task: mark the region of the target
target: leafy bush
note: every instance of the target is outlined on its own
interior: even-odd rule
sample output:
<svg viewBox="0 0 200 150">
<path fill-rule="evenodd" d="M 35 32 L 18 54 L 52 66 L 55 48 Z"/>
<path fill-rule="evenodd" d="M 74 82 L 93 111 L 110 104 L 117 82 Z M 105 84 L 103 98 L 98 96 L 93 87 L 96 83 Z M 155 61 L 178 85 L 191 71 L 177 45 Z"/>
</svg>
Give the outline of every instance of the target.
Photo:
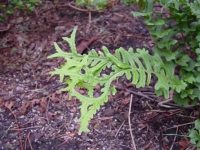
<svg viewBox="0 0 200 150">
<path fill-rule="evenodd" d="M 103 10 L 105 9 L 110 5 L 112 6 L 114 4 L 119 0 L 76 0 L 76 4 L 82 6 L 84 6 L 90 9 L 90 8 L 99 10 Z M 130 5 L 128 4 L 133 4 L 134 2 L 138 2 L 141 0 L 121 0 L 121 2 Z"/>
<path fill-rule="evenodd" d="M 36 7 L 34 6 L 37 6 L 40 1 L 41 0 L 12 0 L 10 1 L 0 2 L 0 21 L 4 20 L 7 16 L 13 14 L 17 9 L 22 10 L 34 11 L 32 10 Z"/>
<path fill-rule="evenodd" d="M 195 104 L 199 102 L 200 98 L 200 0 L 191 1 L 187 0 L 176 0 L 172 1 L 164 0 L 158 0 L 156 1 L 151 0 L 147 1 L 140 1 L 140 5 L 143 11 L 144 12 L 133 12 L 134 16 L 142 16 L 145 20 L 146 25 L 147 25 L 152 36 L 155 42 L 154 50 L 158 55 L 164 59 L 164 63 L 169 63 L 173 65 L 176 69 L 176 73 L 179 77 L 181 81 L 185 83 L 186 87 L 179 92 L 175 90 L 176 91 L 174 99 L 178 104 L 182 105 Z M 195 144 L 200 149 L 200 121 L 196 119 L 195 124 L 195 128 L 191 130 L 189 136 L 191 139 L 191 143 Z M 156 3 L 157 7 L 153 7 Z"/>
<path fill-rule="evenodd" d="M 190 140 L 192 144 L 196 145 L 197 148 L 200 148 L 200 120 L 199 119 L 195 121 L 195 126 L 190 132 L 189 136 L 191 140 Z"/>
<path fill-rule="evenodd" d="M 82 6 L 84 6 L 88 8 L 91 8 L 99 10 L 105 9 L 108 5 L 109 4 L 108 0 L 76 0 L 76 4 Z"/>
<path fill-rule="evenodd" d="M 132 4 L 136 2 L 139 2 L 139 0 L 122 0 L 122 2 L 129 5 L 130 4 Z"/>
<path fill-rule="evenodd" d="M 113 81 L 122 76 L 125 75 L 127 79 L 131 81 L 137 87 L 143 87 L 150 84 L 152 73 L 157 77 L 157 81 L 155 85 L 155 88 L 158 93 L 162 94 L 166 97 L 168 97 L 170 89 L 182 90 L 183 85 L 174 75 L 174 70 L 170 63 L 169 65 L 163 63 L 162 59 L 157 55 L 151 55 L 144 49 L 137 49 L 136 51 L 132 49 L 127 50 L 120 48 L 115 50 L 115 54 L 111 54 L 107 48 L 105 47 L 102 48 L 102 52 L 97 53 L 95 50 L 92 50 L 87 54 L 82 55 L 77 53 L 75 41 L 76 27 L 72 33 L 70 38 L 64 37 L 63 39 L 68 43 L 70 48 L 70 52 L 66 52 L 62 51 L 60 47 L 56 43 L 54 44 L 56 51 L 56 53 L 48 57 L 51 58 L 64 58 L 66 62 L 59 68 L 55 69 L 52 73 L 52 75 L 58 75 L 61 82 L 65 82 L 68 86 L 63 90 L 69 92 L 70 96 L 74 97 L 80 100 L 81 104 L 80 132 L 88 131 L 88 126 L 89 122 L 104 103 L 108 102 L 109 95 L 117 93 L 116 92 L 115 88 L 112 84 Z M 108 73 L 105 73 L 107 69 L 112 70 Z"/>
<path fill-rule="evenodd" d="M 134 16 L 143 16 L 155 43 L 154 51 L 162 57 L 165 61 L 165 63 L 171 63 L 176 69 L 176 73 L 183 82 L 186 83 L 186 88 L 179 92 L 175 96 L 175 100 L 178 104 L 185 105 L 190 104 L 194 104 L 199 101 L 200 97 L 200 85 L 199 87 L 200 79 L 200 25 L 200 0 L 197 0 L 193 2 L 189 2 L 188 0 L 177 0 L 175 1 L 159 0 L 161 7 L 158 6 L 156 11 L 154 6 L 154 1 L 149 1 L 143 4 L 143 12 L 134 12 Z"/>
</svg>

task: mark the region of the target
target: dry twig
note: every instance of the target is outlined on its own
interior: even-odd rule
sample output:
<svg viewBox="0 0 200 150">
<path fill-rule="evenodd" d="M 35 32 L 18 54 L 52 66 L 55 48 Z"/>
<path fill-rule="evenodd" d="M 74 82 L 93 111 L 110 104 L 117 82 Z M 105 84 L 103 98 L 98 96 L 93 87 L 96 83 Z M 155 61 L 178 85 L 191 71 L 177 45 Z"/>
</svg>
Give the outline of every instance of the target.
<svg viewBox="0 0 200 150">
<path fill-rule="evenodd" d="M 28 134 L 28 142 L 31 150 L 33 150 L 33 149 L 30 139 L 30 131 Z"/>
<path fill-rule="evenodd" d="M 67 6 L 79 11 L 84 12 L 100 12 L 98 10 L 90 9 L 86 9 L 80 8 L 76 6 L 71 3 L 68 3 Z M 62 5 L 62 7 L 63 7 L 63 6 Z"/>
<path fill-rule="evenodd" d="M 166 129 L 165 131 L 170 129 L 177 128 L 183 126 L 194 124 L 194 120 L 193 122 L 190 122 L 182 124 L 176 125 L 172 127 Z"/>
<path fill-rule="evenodd" d="M 86 32 L 89 32 L 89 30 L 91 26 L 92 18 L 92 14 L 90 10 L 88 13 L 88 23 L 87 27 Z"/>
<path fill-rule="evenodd" d="M 176 129 L 176 133 L 174 137 L 173 142 L 170 148 L 170 150 L 172 150 L 177 137 L 178 130 L 178 126 Z"/>
<path fill-rule="evenodd" d="M 141 92 L 136 92 L 128 89 L 124 90 L 130 93 L 138 96 L 143 97 L 147 99 L 152 101 L 156 101 L 157 100 L 153 99 L 146 95 Z"/>
<path fill-rule="evenodd" d="M 136 147 L 134 137 L 132 132 L 131 121 L 130 114 L 131 114 L 132 100 L 133 96 L 131 94 L 131 97 L 129 107 L 128 120 L 130 133 L 132 141 L 132 146 L 133 150 L 136 150 Z"/>
<path fill-rule="evenodd" d="M 116 138 L 119 132 L 123 126 L 125 122 L 125 120 L 124 120 L 117 131 L 115 135 Z"/>
</svg>

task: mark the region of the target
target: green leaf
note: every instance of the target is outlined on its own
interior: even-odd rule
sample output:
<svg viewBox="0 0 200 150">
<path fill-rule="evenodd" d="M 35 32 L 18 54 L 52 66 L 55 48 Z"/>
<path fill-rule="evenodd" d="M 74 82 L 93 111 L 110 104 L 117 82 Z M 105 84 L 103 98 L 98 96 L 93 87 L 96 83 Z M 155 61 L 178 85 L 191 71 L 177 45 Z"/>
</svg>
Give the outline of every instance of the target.
<svg viewBox="0 0 200 150">
<path fill-rule="evenodd" d="M 199 119 L 195 121 L 195 128 L 198 130 L 200 130 L 200 119 Z"/>
<path fill-rule="evenodd" d="M 161 26 L 165 24 L 165 21 L 162 19 L 158 19 L 160 20 L 156 20 L 152 22 L 148 21 L 144 22 L 149 26 Z"/>
<path fill-rule="evenodd" d="M 188 62 L 189 62 L 191 58 L 187 55 L 183 55 L 181 58 L 177 59 L 176 63 L 179 65 L 184 66 L 188 67 L 186 66 L 188 66 Z"/>
<path fill-rule="evenodd" d="M 69 93 L 70 97 L 74 97 L 78 99 L 81 103 L 80 110 L 81 114 L 80 119 L 80 126 L 79 133 L 89 131 L 88 126 L 90 121 L 98 111 L 108 100 L 109 96 L 116 93 L 116 89 L 113 87 L 112 82 L 116 80 L 120 77 L 125 75 L 130 81 L 138 87 L 143 87 L 148 86 L 151 80 L 152 73 L 158 78 L 155 88 L 162 94 L 167 98 L 168 97 L 170 88 L 179 89 L 179 84 L 175 85 L 177 79 L 173 75 L 174 69 L 170 64 L 166 65 L 158 55 L 150 55 L 147 50 L 143 49 L 138 49 L 134 52 L 133 49 L 125 50 L 124 48 L 120 48 L 116 49 L 115 53 L 111 54 L 108 49 L 109 48 L 103 47 L 101 52 L 97 53 L 95 50 L 89 51 L 87 55 L 78 54 L 75 44 L 75 35 L 77 28 L 75 28 L 72 33 L 70 38 L 66 37 L 62 38 L 69 43 L 70 51 L 64 52 L 56 43 L 54 44 L 56 51 L 56 53 L 48 57 L 51 58 L 65 58 L 65 63 L 58 68 L 57 68 L 50 74 L 59 76 L 61 82 L 65 82 L 67 87 L 64 89 Z M 105 73 L 107 68 L 111 69 L 109 73 Z M 84 88 L 84 93 L 79 92 L 81 88 Z M 98 87 L 100 87 L 99 92 L 95 90 Z M 174 83 L 170 82 L 174 80 Z"/>
<path fill-rule="evenodd" d="M 72 53 L 76 54 L 77 52 L 75 41 L 76 32 L 78 27 L 76 26 L 73 31 L 70 38 L 66 37 L 63 37 L 63 40 L 67 41 L 67 42 L 69 45 L 70 49 Z"/>
<path fill-rule="evenodd" d="M 136 17 L 147 17 L 151 15 L 151 12 L 132 12 L 133 16 Z"/>
</svg>

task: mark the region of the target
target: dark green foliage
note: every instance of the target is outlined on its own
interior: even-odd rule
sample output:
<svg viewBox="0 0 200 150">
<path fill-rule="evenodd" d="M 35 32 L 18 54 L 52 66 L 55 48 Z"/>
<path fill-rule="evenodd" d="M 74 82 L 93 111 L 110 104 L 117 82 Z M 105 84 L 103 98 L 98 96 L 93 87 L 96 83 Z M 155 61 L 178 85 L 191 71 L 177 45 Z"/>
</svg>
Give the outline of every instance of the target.
<svg viewBox="0 0 200 150">
<path fill-rule="evenodd" d="M 140 16 L 145 18 L 145 22 L 148 27 L 151 34 L 155 42 L 154 51 L 158 54 L 163 58 L 165 63 L 171 63 L 176 69 L 176 74 L 179 76 L 180 80 L 186 84 L 186 88 L 184 88 L 180 91 L 174 90 L 176 91 L 174 99 L 178 104 L 182 105 L 195 104 L 199 102 L 200 98 L 200 0 L 191 0 L 193 1 L 185 0 L 159 0 L 155 1 L 151 0 L 146 0 L 141 6 L 143 12 L 133 12 L 134 16 Z M 200 122 L 198 119 L 195 123 L 195 128 L 191 130 L 189 136 L 192 142 L 196 147 L 200 148 Z M 162 6 L 160 10 L 153 7 L 152 8 L 153 4 L 158 4 L 158 2 Z"/>
<path fill-rule="evenodd" d="M 195 124 L 195 127 L 191 130 L 190 131 L 189 136 L 191 140 L 190 140 L 192 144 L 196 145 L 197 148 L 200 148 L 200 120 L 198 120 L 200 119 L 196 120 L 194 124 Z"/>
<path fill-rule="evenodd" d="M 36 7 L 34 6 L 37 6 L 40 1 L 41 0 L 13 0 L 9 1 L 5 0 L 6 1 L 0 2 L 0 21 L 3 21 L 7 16 L 12 14 L 17 10 L 21 10 L 34 11 L 32 10 Z"/>
<path fill-rule="evenodd" d="M 143 5 L 143 13 L 134 12 L 134 16 L 141 16 L 145 18 L 145 22 L 148 27 L 153 38 L 155 43 L 154 51 L 158 54 L 163 58 L 164 58 L 166 63 L 170 63 L 176 67 L 176 72 L 180 79 L 187 84 L 186 88 L 175 95 L 176 102 L 182 105 L 193 104 L 199 101 L 200 97 L 200 85 L 199 87 L 200 79 L 200 42 L 200 0 L 197 0 L 193 2 L 190 2 L 186 0 L 176 1 L 158 0 L 162 6 L 159 10 L 153 9 L 153 5 L 155 1 L 150 0 Z"/>
<path fill-rule="evenodd" d="M 129 5 L 129 4 L 133 4 L 136 0 L 122 0 L 122 2 Z"/>
<path fill-rule="evenodd" d="M 76 4 L 82 6 L 84 6 L 90 9 L 90 8 L 100 10 L 105 9 L 108 5 L 108 0 L 76 0 Z"/>
<path fill-rule="evenodd" d="M 106 9 L 110 4 L 112 7 L 112 3 L 114 3 L 118 1 L 119 0 L 76 0 L 76 4 L 82 6 L 87 7 L 89 9 L 103 10 Z M 120 0 L 120 2 L 128 5 L 133 4 L 135 2 L 141 3 L 140 2 L 143 0 Z"/>
</svg>

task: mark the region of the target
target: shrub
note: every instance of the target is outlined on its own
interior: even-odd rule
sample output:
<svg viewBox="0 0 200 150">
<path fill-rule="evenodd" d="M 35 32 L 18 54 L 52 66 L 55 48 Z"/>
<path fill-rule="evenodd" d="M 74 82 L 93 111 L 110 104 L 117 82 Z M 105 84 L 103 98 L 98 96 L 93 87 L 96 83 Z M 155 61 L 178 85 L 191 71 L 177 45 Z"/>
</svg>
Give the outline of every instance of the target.
<svg viewBox="0 0 200 150">
<path fill-rule="evenodd" d="M 197 148 L 200 148 L 200 120 L 198 120 L 200 119 L 196 120 L 194 124 L 195 124 L 195 127 L 194 128 L 190 130 L 189 136 L 191 140 L 190 140 L 192 144 L 196 145 Z"/>
<path fill-rule="evenodd" d="M 113 4 L 114 4 L 119 0 L 76 0 L 76 4 L 82 6 L 84 6 L 90 9 L 92 8 L 93 9 L 102 10 L 106 9 L 109 5 L 113 6 Z M 127 5 L 132 4 L 135 2 L 139 2 L 141 0 L 121 0 L 121 2 L 127 4 Z"/>
<path fill-rule="evenodd" d="M 185 83 L 186 87 L 179 91 L 175 90 L 175 94 L 174 99 L 178 104 L 183 105 L 194 104 L 199 103 L 200 97 L 200 33 L 200 0 L 188 1 L 190 0 L 176 0 L 172 1 L 164 0 L 149 0 L 140 2 L 142 12 L 133 12 L 134 16 L 139 16 L 143 17 L 155 42 L 154 51 L 156 53 L 163 58 L 164 63 L 168 64 L 169 63 L 173 65 L 180 80 Z M 200 123 L 198 119 L 195 123 L 195 128 L 190 131 L 189 137 L 191 138 L 191 142 L 200 148 L 200 134 L 199 129 Z M 158 7 L 152 7 L 156 5 Z"/>
<path fill-rule="evenodd" d="M 84 7 L 100 10 L 105 9 L 108 5 L 109 4 L 108 0 L 76 0 L 76 4 L 82 6 L 86 6 Z"/>
<path fill-rule="evenodd" d="M 186 88 L 179 92 L 177 90 L 174 97 L 176 102 L 181 105 L 194 104 L 199 101 L 200 97 L 200 85 L 199 87 L 200 79 L 200 56 L 199 58 L 200 50 L 200 0 L 190 2 L 186 0 L 176 1 L 169 1 L 161 0 L 159 1 L 162 6 L 159 10 L 155 10 L 153 6 L 153 1 L 143 4 L 143 13 L 133 12 L 134 16 L 142 16 L 145 18 L 145 22 L 148 27 L 151 34 L 155 42 L 154 51 L 158 54 L 164 59 L 165 63 L 171 63 L 176 69 L 176 73 L 183 82 L 187 84 Z"/>
<path fill-rule="evenodd" d="M 0 21 L 3 21 L 7 16 L 12 14 L 17 10 L 23 10 L 34 11 L 32 10 L 36 7 L 34 6 L 37 6 L 40 1 L 41 0 L 12 0 L 10 1 L 0 2 Z"/>
</svg>

